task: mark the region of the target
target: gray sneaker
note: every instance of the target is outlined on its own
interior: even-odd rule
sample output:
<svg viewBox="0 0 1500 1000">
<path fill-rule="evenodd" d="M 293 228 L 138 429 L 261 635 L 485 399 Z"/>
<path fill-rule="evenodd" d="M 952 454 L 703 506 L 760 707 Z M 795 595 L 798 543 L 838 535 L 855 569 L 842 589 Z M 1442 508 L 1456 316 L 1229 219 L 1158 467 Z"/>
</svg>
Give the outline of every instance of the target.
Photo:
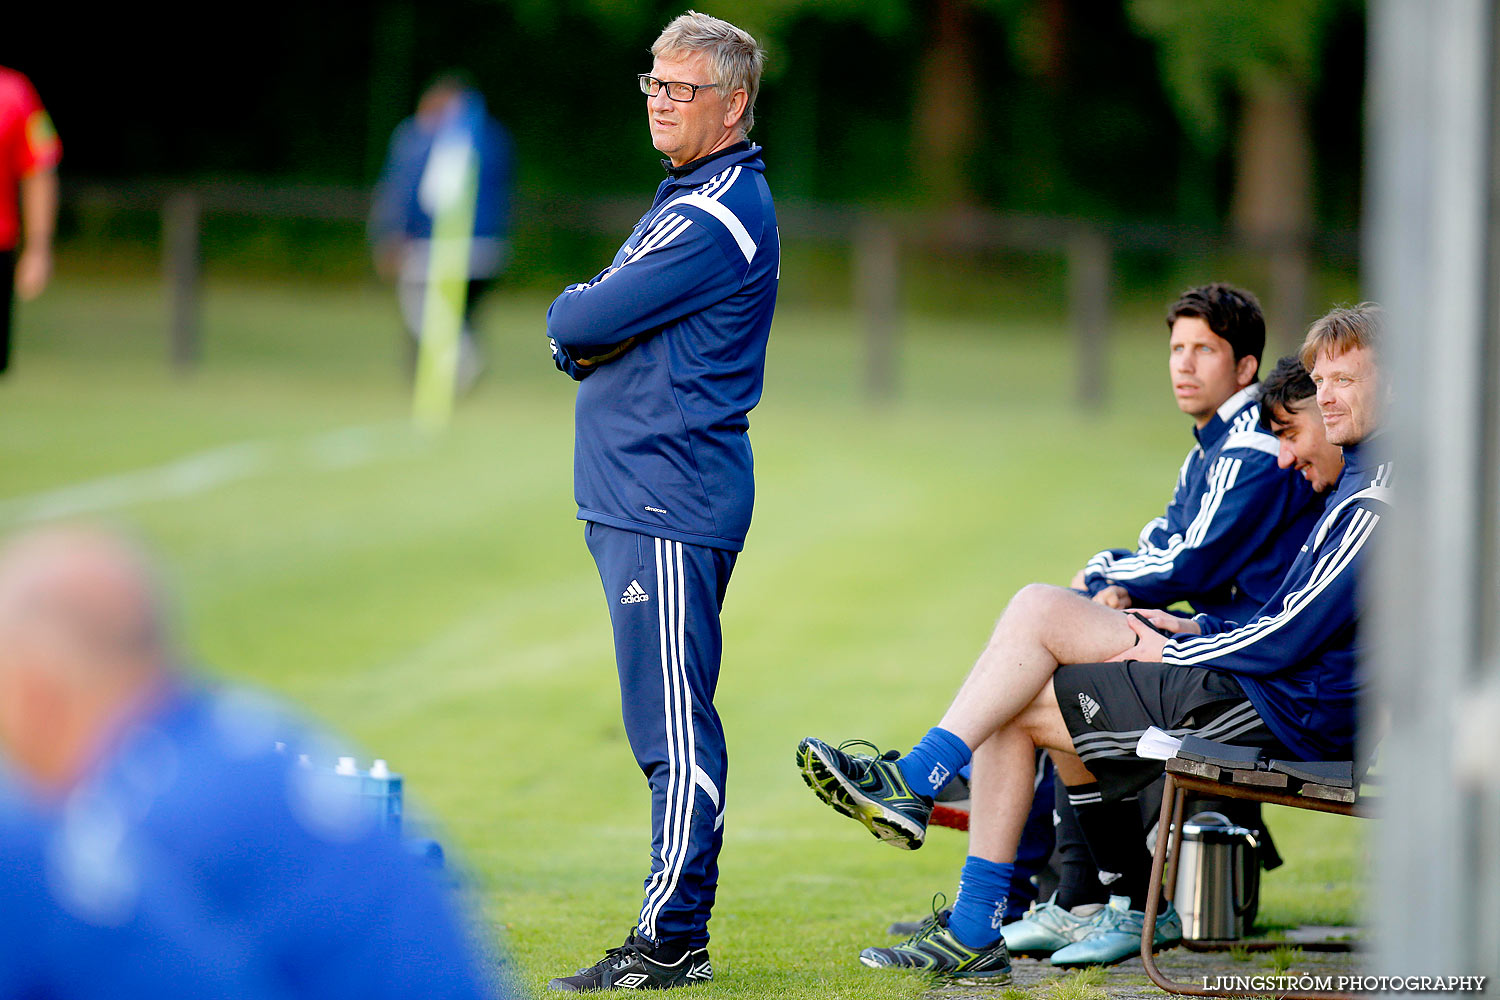
<svg viewBox="0 0 1500 1000">
<path fill-rule="evenodd" d="M 1001 931 L 1010 952 L 1016 955 L 1049 955 L 1087 936 L 1093 928 L 1093 917 L 1104 908 L 1102 904 L 1084 904 L 1071 911 L 1055 904 L 1056 893 L 1049 900 L 1034 902 L 1022 919 L 1003 926 Z"/>
<path fill-rule="evenodd" d="M 1140 954 L 1145 914 L 1129 908 L 1129 897 L 1112 895 L 1108 904 L 1093 917 L 1087 935 L 1052 954 L 1050 963 L 1059 966 L 1112 964 Z M 1169 901 L 1156 921 L 1153 950 L 1174 946 L 1182 940 L 1181 920 Z"/>
</svg>

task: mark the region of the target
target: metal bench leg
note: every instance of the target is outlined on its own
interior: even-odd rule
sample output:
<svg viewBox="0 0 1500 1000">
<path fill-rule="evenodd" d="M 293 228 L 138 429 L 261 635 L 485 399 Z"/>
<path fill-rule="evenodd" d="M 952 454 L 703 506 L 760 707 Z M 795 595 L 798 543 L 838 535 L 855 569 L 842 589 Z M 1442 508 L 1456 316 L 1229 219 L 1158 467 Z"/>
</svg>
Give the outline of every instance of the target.
<svg viewBox="0 0 1500 1000">
<path fill-rule="evenodd" d="M 1167 992 L 1203 995 L 1188 984 L 1180 984 L 1164 976 L 1156 966 L 1154 958 L 1154 931 L 1163 893 L 1163 878 L 1167 855 L 1172 854 L 1172 870 L 1175 875 L 1182 823 L 1173 821 L 1181 816 L 1183 793 L 1170 773 L 1166 775 L 1144 915 L 1141 949 L 1141 960 L 1147 975 L 1154 984 Z"/>
<path fill-rule="evenodd" d="M 1187 790 L 1179 786 L 1170 771 L 1166 776 L 1156 844 L 1144 914 L 1141 948 L 1141 960 L 1147 975 L 1152 982 L 1166 992 L 1197 997 L 1249 997 L 1261 995 L 1256 993 L 1206 988 L 1168 978 L 1156 965 L 1153 950 L 1155 923 L 1164 896 L 1170 901 L 1179 859 L 1182 834 L 1182 813 Z M 1280 1000 L 1356 1000 L 1351 994 L 1313 991 L 1293 991 L 1276 994 Z M 1170 875 L 1166 880 L 1167 889 L 1163 889 L 1163 873 Z"/>
<path fill-rule="evenodd" d="M 1181 853 L 1182 831 L 1187 791 L 1177 786 L 1171 817 L 1171 824 L 1165 833 L 1160 826 L 1159 820 L 1157 837 L 1158 845 L 1163 835 L 1170 835 L 1173 839 L 1169 845 L 1166 857 L 1165 877 L 1162 881 L 1161 897 L 1170 902 L 1175 902 L 1175 889 Z"/>
</svg>

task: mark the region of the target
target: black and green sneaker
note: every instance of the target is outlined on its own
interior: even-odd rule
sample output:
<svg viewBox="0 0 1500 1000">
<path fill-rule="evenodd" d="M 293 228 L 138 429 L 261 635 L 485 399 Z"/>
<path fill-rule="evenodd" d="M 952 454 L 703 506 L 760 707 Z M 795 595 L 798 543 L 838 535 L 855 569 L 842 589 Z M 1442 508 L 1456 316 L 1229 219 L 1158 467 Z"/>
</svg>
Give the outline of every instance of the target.
<svg viewBox="0 0 1500 1000">
<path fill-rule="evenodd" d="M 814 738 L 804 738 L 798 746 L 797 761 L 804 780 L 819 798 L 836 810 L 861 822 L 879 839 L 901 849 L 914 850 L 922 845 L 932 808 L 932 800 L 912 791 L 895 762 L 901 756 L 895 751 L 882 752 L 865 741 L 849 741 L 836 748 Z M 857 745 L 868 747 L 874 755 L 844 753 L 844 748 Z"/>
<path fill-rule="evenodd" d="M 961 943 L 948 927 L 948 910 L 941 910 L 923 922 L 917 933 L 907 940 L 892 947 L 873 947 L 864 949 L 859 956 L 861 963 L 872 968 L 909 969 L 960 981 L 999 985 L 1010 981 L 1011 963 L 1003 937 L 989 948 L 973 949 Z"/>
<path fill-rule="evenodd" d="M 905 921 L 897 921 L 888 926 L 887 933 L 892 936 L 907 939 L 925 932 L 931 923 L 938 920 L 945 921 L 951 916 L 952 908 L 947 905 L 946 894 L 939 892 L 932 897 L 930 915 L 919 920 Z"/>
</svg>

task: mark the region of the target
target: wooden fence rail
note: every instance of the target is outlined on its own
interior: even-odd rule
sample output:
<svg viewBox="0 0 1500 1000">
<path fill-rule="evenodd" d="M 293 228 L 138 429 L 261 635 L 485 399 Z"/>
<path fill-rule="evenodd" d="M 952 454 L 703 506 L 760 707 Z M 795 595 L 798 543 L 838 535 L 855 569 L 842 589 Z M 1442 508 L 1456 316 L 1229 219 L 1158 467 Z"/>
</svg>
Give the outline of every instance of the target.
<svg viewBox="0 0 1500 1000">
<path fill-rule="evenodd" d="M 777 205 L 783 240 L 849 247 L 852 259 L 852 301 L 865 333 L 864 391 L 873 402 L 887 402 L 898 393 L 903 255 L 933 251 L 969 253 L 998 249 L 1060 256 L 1068 262 L 1068 304 L 1077 371 L 1072 391 L 1078 404 L 1091 410 L 1103 405 L 1106 394 L 1114 262 L 1120 251 L 1147 251 L 1181 255 L 1237 250 L 1265 257 L 1269 264 L 1270 343 L 1288 346 L 1298 342 L 1308 315 L 1309 274 L 1314 254 L 1348 263 L 1357 260 L 1357 235 L 1345 230 L 1255 244 L 1230 233 L 1176 225 L 1100 223 L 1088 220 L 967 210 L 949 213 L 889 211 L 789 200 Z M 169 308 L 170 363 L 179 370 L 190 371 L 201 357 L 200 297 L 203 219 L 206 214 L 358 222 L 368 216 L 369 192 L 348 186 L 157 183 L 65 185 L 64 203 L 86 211 L 136 210 L 161 214 L 163 271 Z M 554 229 L 605 234 L 624 233 L 638 219 L 643 207 L 638 199 L 556 200 L 518 203 L 517 216 L 545 219 Z"/>
</svg>

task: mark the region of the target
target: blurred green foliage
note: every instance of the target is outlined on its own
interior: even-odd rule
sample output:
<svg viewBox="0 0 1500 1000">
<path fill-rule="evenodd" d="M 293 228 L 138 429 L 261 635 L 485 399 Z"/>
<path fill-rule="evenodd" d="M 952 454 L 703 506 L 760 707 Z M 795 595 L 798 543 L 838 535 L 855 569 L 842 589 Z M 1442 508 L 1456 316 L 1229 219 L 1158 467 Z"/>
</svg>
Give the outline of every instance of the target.
<svg viewBox="0 0 1500 1000">
<path fill-rule="evenodd" d="M 1363 14 L 1354 0 L 1209 3 L 1204 0 L 878 0 L 743 0 L 724 13 L 763 35 L 770 55 L 755 138 L 766 145 L 777 196 L 893 203 L 925 200 L 919 125 L 945 98 L 919 86 L 933 44 L 935 10 L 964 11 L 972 137 L 963 164 L 972 198 L 993 208 L 1115 218 L 1170 218 L 1211 225 L 1222 220 L 1230 197 L 1231 151 L 1198 145 L 1195 137 L 1238 114 L 1232 86 L 1256 60 L 1323 68 L 1311 97 L 1319 166 L 1316 201 L 1322 221 L 1347 226 L 1358 216 Z M 372 182 L 391 130 L 411 110 L 425 81 L 451 66 L 467 67 L 517 140 L 522 190 L 540 197 L 648 192 L 661 177 L 630 77 L 648 65 L 648 47 L 662 24 L 683 9 L 680 0 L 466 0 L 419 5 L 413 0 L 267 8 L 212 36 L 171 17 L 142 18 L 123 8 L 93 11 L 86 31 L 75 30 L 65 6 L 27 5 L 0 39 L 0 62 L 30 73 L 50 107 L 66 148 L 63 177 L 125 180 L 146 177 L 288 179 L 356 184 Z"/>
<path fill-rule="evenodd" d="M 1325 39 L 1332 21 L 1358 7 L 1356 0 L 1126 0 L 1131 21 L 1156 43 L 1164 80 L 1190 136 L 1215 149 L 1222 143 L 1228 98 L 1251 89 L 1268 78 L 1288 79 L 1305 88 L 1316 83 L 1320 75 Z"/>
</svg>

